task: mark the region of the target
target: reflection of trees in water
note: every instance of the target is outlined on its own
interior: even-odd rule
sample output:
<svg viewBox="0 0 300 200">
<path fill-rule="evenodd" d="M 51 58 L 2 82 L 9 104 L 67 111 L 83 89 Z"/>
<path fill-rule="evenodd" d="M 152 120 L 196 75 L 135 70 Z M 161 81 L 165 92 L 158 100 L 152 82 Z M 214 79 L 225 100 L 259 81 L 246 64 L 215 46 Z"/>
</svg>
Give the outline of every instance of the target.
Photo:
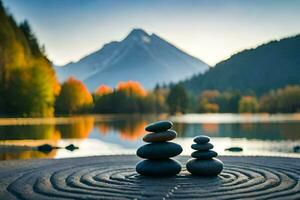
<svg viewBox="0 0 300 200">
<path fill-rule="evenodd" d="M 92 130 L 93 129 L 94 123 L 95 118 L 91 116 L 89 117 L 81 117 L 76 120 L 72 123 L 60 125 L 57 125 L 56 127 L 59 132 L 61 136 L 61 138 L 87 138 L 89 134 Z"/>
<path fill-rule="evenodd" d="M 185 134 L 189 132 L 185 131 L 185 130 L 187 126 L 187 124 L 179 123 L 175 123 L 172 128 L 174 130 L 177 132 L 177 137 L 182 137 L 187 135 Z"/>
<path fill-rule="evenodd" d="M 46 153 L 41 152 L 33 150 L 26 150 L 24 151 L 17 151 L 1 152 L 0 155 L 0 160 L 9 160 L 22 159 L 26 159 L 43 158 L 54 158 L 57 150 L 53 150 L 50 152 L 46 154 Z"/>
<path fill-rule="evenodd" d="M 298 123 L 244 123 L 240 124 L 236 123 L 237 124 L 220 124 L 219 127 L 219 131 L 218 136 L 222 137 L 241 138 L 253 139 L 272 140 L 277 140 L 300 139 L 300 124 Z"/>
<path fill-rule="evenodd" d="M 145 134 L 146 134 L 145 130 L 144 130 L 147 123 L 146 121 L 142 121 L 138 123 L 129 123 L 125 126 L 121 128 L 120 129 L 121 138 L 125 140 L 136 140 Z"/>
<path fill-rule="evenodd" d="M 59 137 L 55 131 L 55 126 L 53 125 L 18 125 L 16 126 L 0 126 L 0 139 L 3 140 L 12 140 L 31 139 L 35 140 L 44 139 L 50 139 L 48 140 L 56 139 Z"/>
<path fill-rule="evenodd" d="M 175 129 L 178 134 L 178 137 L 193 137 L 202 134 L 212 136 L 217 136 L 219 131 L 219 127 L 218 124 L 207 123 L 203 124 L 199 124 L 197 123 L 193 124 L 175 123 L 173 127 L 174 131 Z"/>
<path fill-rule="evenodd" d="M 193 137 L 195 135 L 199 134 L 199 125 L 191 124 L 178 123 L 174 123 L 173 127 L 171 128 L 177 132 L 177 137 Z"/>
<path fill-rule="evenodd" d="M 204 123 L 202 124 L 191 124 L 175 123 L 173 128 L 177 131 L 179 137 L 193 137 L 197 135 L 202 134 L 215 137 L 220 137 L 243 138 L 251 139 L 272 140 L 300 140 L 300 123 L 245 123 L 223 124 Z"/>
<path fill-rule="evenodd" d="M 2 146 L 0 150 L 0 160 L 22 159 L 37 158 L 53 158 L 56 154 L 57 150 L 52 150 L 51 152 L 47 153 L 40 152 L 32 149 L 29 147 L 34 147 L 45 144 L 50 144 L 56 146 L 58 141 L 62 138 L 87 138 L 89 134 L 93 128 L 94 124 L 94 117 L 80 117 L 72 121 L 72 123 L 61 125 L 37 125 L 15 126 L 0 126 L 0 139 L 6 141 L 1 141 L 2 145 L 10 145 L 8 146 Z"/>
<path fill-rule="evenodd" d="M 282 123 L 284 124 L 279 124 L 279 129 L 280 135 L 283 137 L 281 138 L 285 138 L 293 140 L 300 140 L 300 123 Z"/>
<path fill-rule="evenodd" d="M 98 129 L 101 134 L 106 134 L 110 132 L 117 131 L 120 135 L 121 139 L 126 140 L 136 140 L 140 138 L 146 133 L 144 129 L 147 124 L 147 120 L 140 116 L 126 116 L 128 117 L 124 117 L 117 120 L 116 119 L 112 119 L 107 121 L 98 122 L 96 125 Z"/>
<path fill-rule="evenodd" d="M 244 124 L 240 124 L 242 125 L 240 126 L 243 131 L 253 131 L 254 129 L 254 124 L 252 123 L 242 123 Z"/>
<path fill-rule="evenodd" d="M 67 124 L 56 125 L 52 124 L 27 125 L 4 126 L 0 126 L 0 140 L 50 140 L 55 141 L 61 138 L 87 138 L 93 127 L 94 123 L 94 117 L 79 117 Z"/>
<path fill-rule="evenodd" d="M 219 131 L 219 124 L 207 123 L 206 123 L 202 124 L 202 126 L 203 134 L 212 135 L 217 135 Z"/>
<path fill-rule="evenodd" d="M 101 134 L 105 134 L 105 135 L 109 133 L 111 129 L 111 126 L 106 123 L 108 122 L 100 122 L 102 123 L 98 123 L 97 126 L 98 129 Z"/>
</svg>

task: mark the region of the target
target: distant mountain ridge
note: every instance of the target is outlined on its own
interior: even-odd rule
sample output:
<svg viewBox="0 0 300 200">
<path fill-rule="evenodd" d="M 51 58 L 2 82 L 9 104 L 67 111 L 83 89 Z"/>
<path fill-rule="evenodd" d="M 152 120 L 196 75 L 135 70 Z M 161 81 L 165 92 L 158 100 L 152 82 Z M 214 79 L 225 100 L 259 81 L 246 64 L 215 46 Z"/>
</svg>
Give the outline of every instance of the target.
<svg viewBox="0 0 300 200">
<path fill-rule="evenodd" d="M 112 87 L 114 87 L 118 82 L 130 80 L 138 81 L 146 88 L 152 88 L 158 83 L 164 83 L 177 82 L 185 79 L 197 73 L 202 73 L 210 67 L 206 63 L 194 57 L 187 54 L 161 38 L 155 34 L 149 35 L 144 31 L 140 29 L 133 29 L 125 39 L 119 42 L 111 42 L 105 45 L 99 50 L 83 58 L 75 63 L 70 63 L 61 67 L 55 67 L 60 81 L 66 80 L 69 76 L 73 76 L 83 81 L 90 90 L 94 90 L 101 84 L 106 84 Z"/>
<path fill-rule="evenodd" d="M 189 80 L 183 82 L 187 88 L 197 94 L 204 90 L 215 89 L 222 91 L 227 90 L 237 90 L 244 92 L 252 90 L 259 95 L 269 90 L 279 88 L 289 84 L 300 84 L 300 35 L 296 35 L 296 36 L 285 38 L 278 41 L 274 41 L 261 45 L 256 48 L 242 51 L 219 63 L 214 67 L 210 68 L 206 73 L 195 76 Z"/>
</svg>

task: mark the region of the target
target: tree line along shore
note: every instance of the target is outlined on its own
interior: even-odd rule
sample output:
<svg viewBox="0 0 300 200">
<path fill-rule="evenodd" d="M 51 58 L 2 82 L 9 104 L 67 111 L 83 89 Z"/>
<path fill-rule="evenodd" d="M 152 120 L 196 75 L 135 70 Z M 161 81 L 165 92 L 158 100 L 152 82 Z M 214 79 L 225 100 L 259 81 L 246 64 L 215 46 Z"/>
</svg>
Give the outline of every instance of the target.
<svg viewBox="0 0 300 200">
<path fill-rule="evenodd" d="M 90 113 L 164 113 L 168 112 L 172 114 L 193 112 L 206 113 L 208 112 L 213 113 L 217 112 L 224 113 L 254 113 L 258 112 L 279 113 L 291 113 L 300 111 L 300 86 L 296 84 L 294 85 L 287 85 L 281 88 L 271 90 L 262 94 L 256 95 L 256 91 L 250 90 L 245 91 L 235 90 L 225 90 L 221 91 L 204 89 L 196 93 L 191 91 L 183 83 L 164 85 L 157 85 L 153 90 L 146 91 L 140 83 L 131 80 L 119 83 L 113 88 L 106 85 L 100 85 L 92 94 L 83 83 L 72 76 L 63 83 L 58 82 L 55 72 L 45 53 L 45 48 L 38 41 L 27 21 L 18 24 L 10 14 L 5 9 L 0 0 L 0 22 L 1 26 L 0 33 L 0 115 L 14 117 L 50 117 L 63 114 Z"/>
</svg>

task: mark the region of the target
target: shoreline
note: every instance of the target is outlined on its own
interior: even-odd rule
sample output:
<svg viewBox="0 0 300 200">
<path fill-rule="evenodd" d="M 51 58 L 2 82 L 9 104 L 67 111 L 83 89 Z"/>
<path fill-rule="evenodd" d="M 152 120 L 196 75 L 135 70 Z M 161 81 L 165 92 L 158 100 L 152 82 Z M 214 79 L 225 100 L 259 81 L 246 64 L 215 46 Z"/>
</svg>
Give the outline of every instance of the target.
<svg viewBox="0 0 300 200">
<path fill-rule="evenodd" d="M 179 123 L 270 123 L 293 122 L 300 122 L 300 113 L 278 113 L 274 114 L 266 113 L 187 113 L 183 115 L 176 115 L 172 116 L 165 113 L 157 114 L 148 114 L 137 113 L 133 114 L 82 114 L 66 116 L 58 116 L 47 118 L 42 118 L 4 117 L 0 117 L 0 126 L 11 126 L 34 125 L 56 125 L 71 124 L 79 122 L 87 118 L 93 118 L 95 122 L 102 121 L 106 121 L 116 117 L 125 118 L 129 116 L 136 117 L 143 116 L 147 117 L 148 116 L 157 117 L 161 119 L 165 119 L 168 117 L 173 121 Z"/>
</svg>

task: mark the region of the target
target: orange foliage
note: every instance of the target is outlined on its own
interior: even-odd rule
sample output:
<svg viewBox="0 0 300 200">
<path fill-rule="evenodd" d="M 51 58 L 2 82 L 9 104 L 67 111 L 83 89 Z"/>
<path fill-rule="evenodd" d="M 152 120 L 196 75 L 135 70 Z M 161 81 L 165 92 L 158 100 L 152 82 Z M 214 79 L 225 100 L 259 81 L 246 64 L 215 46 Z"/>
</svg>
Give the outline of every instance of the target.
<svg viewBox="0 0 300 200">
<path fill-rule="evenodd" d="M 58 109 L 62 112 L 68 113 L 72 113 L 77 111 L 93 103 L 93 99 L 90 93 L 86 87 L 81 81 L 74 78 L 75 77 L 70 77 L 67 81 L 63 83 L 60 94 L 58 97 L 57 101 Z"/>
<path fill-rule="evenodd" d="M 67 81 L 64 84 L 68 85 L 77 90 L 78 93 L 81 94 L 82 100 L 81 98 L 82 102 L 88 103 L 92 103 L 93 100 L 91 95 L 90 94 L 90 93 L 82 81 L 76 79 L 72 76 L 70 77 L 69 77 Z"/>
<path fill-rule="evenodd" d="M 140 120 L 136 121 L 126 121 L 126 123 L 121 126 L 118 126 L 113 123 L 102 122 L 97 124 L 97 127 L 100 133 L 100 134 L 105 135 L 109 133 L 111 132 L 109 131 L 117 131 L 119 134 L 121 139 L 124 140 L 134 141 L 142 137 L 145 133 L 144 127 L 148 124 L 147 123 L 145 120 Z"/>
<path fill-rule="evenodd" d="M 113 90 L 108 86 L 106 85 L 101 85 L 96 89 L 95 94 L 98 96 L 100 96 L 112 93 Z"/>
<path fill-rule="evenodd" d="M 134 95 L 142 97 L 144 97 L 148 94 L 139 82 L 128 80 L 130 81 L 124 82 L 122 82 L 118 83 L 117 87 L 117 91 L 123 91 L 129 96 Z"/>
<path fill-rule="evenodd" d="M 125 127 L 120 130 L 120 135 L 122 139 L 123 140 L 127 140 L 134 141 L 140 138 L 145 134 L 145 126 L 147 126 L 147 122 L 145 121 L 141 121 L 141 122 L 130 124 L 129 124 Z"/>
<path fill-rule="evenodd" d="M 219 106 L 217 104 L 211 103 L 207 103 L 207 105 L 206 103 L 204 107 L 205 111 L 206 112 L 213 113 L 217 113 L 219 110 Z"/>
</svg>

